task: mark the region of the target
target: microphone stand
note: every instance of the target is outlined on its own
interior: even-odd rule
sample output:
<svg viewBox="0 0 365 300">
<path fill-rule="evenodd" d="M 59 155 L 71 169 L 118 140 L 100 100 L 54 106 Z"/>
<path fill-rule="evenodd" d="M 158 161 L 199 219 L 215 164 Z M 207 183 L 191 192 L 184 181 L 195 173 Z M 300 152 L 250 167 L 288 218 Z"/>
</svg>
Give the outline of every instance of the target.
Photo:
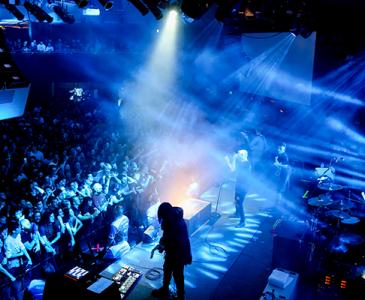
<svg viewBox="0 0 365 300">
<path fill-rule="evenodd" d="M 224 181 L 219 184 L 219 188 L 217 198 L 215 209 L 215 211 L 211 213 L 210 224 L 214 224 L 221 216 L 220 212 L 219 214 L 218 211 L 218 207 L 221 196 L 221 192 Z"/>
</svg>

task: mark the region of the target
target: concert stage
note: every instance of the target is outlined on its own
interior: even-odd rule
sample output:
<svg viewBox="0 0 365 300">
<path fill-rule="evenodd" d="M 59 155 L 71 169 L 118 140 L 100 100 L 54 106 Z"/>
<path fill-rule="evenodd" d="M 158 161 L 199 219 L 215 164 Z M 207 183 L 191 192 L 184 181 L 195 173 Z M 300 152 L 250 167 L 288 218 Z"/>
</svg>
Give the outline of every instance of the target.
<svg viewBox="0 0 365 300">
<path fill-rule="evenodd" d="M 247 208 L 247 226 L 243 228 L 235 228 L 237 220 L 226 217 L 234 212 L 233 189 L 234 185 L 230 183 L 224 185 L 220 193 L 219 188 L 215 187 L 204 196 L 206 200 L 194 199 L 188 199 L 179 203 L 172 203 L 172 205 L 182 207 L 184 211 L 184 217 L 189 227 L 193 256 L 193 263 L 185 268 L 186 299 L 221 299 L 222 294 L 228 294 L 227 288 L 232 292 L 231 285 L 237 283 L 236 276 L 241 282 L 237 285 L 242 286 L 241 281 L 244 277 L 245 290 L 235 289 L 236 293 L 229 299 L 243 299 L 238 294 L 242 295 L 246 299 L 259 299 L 266 284 L 270 269 L 263 267 L 257 268 L 257 260 L 252 258 L 259 254 L 260 266 L 264 261 L 271 265 L 271 248 L 266 245 L 262 247 L 256 246 L 259 242 L 263 233 L 267 233 L 271 237 L 270 229 L 274 220 L 268 221 L 269 216 L 258 212 L 255 204 Z M 106 268 L 100 275 L 110 279 L 123 265 L 129 265 L 144 274 L 127 297 L 131 300 L 148 299 L 156 299 L 150 296 L 152 290 L 161 286 L 163 273 L 162 268 L 164 260 L 162 254 L 155 252 L 154 258 L 150 260 L 150 252 L 156 244 L 157 240 L 153 244 L 146 244 L 140 243 L 135 246 L 122 259 Z M 221 216 L 213 226 L 209 222 L 211 210 L 216 203 L 219 193 L 222 198 L 219 207 L 219 212 Z M 247 249 L 249 253 L 244 263 L 239 265 L 240 271 L 229 272 L 234 268 L 243 249 Z M 159 204 L 149 210 L 149 217 L 155 218 Z M 249 264 L 256 271 L 242 272 L 242 267 Z M 257 240 L 254 247 L 246 247 L 252 242 Z M 254 202 L 253 197 L 246 202 Z M 230 277 L 233 272 L 235 278 Z M 155 276 L 146 276 L 150 273 Z M 262 223 L 265 228 L 260 228 Z M 258 248 L 264 249 L 260 252 Z M 229 278 L 229 283 L 225 282 Z M 258 214 L 256 217 L 254 211 Z"/>
</svg>

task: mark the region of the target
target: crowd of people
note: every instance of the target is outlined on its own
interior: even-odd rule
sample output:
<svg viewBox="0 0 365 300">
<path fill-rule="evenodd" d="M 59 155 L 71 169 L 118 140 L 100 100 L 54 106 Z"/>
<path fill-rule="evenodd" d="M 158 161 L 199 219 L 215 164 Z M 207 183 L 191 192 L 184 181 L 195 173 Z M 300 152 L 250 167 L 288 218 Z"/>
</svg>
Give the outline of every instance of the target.
<svg viewBox="0 0 365 300">
<path fill-rule="evenodd" d="M 75 39 L 65 40 L 61 38 L 43 40 L 31 39 L 11 39 L 7 39 L 7 44 L 10 49 L 12 53 L 26 53 L 31 54 L 35 53 L 40 54 L 65 53 L 113 53 L 127 50 L 125 45 L 115 45 L 108 43 L 109 44 L 96 41 L 91 42 L 83 41 L 79 39 Z"/>
<path fill-rule="evenodd" d="M 0 262 L 0 284 L 3 288 L 0 299 L 21 299 L 27 280 L 35 276 L 35 266 L 43 267 L 45 262 L 55 270 L 66 260 L 80 258 L 84 252 L 103 249 L 106 257 L 116 259 L 128 251 L 130 242 L 138 242 L 142 239 L 144 231 L 150 224 L 147 213 L 148 208 L 159 201 L 158 184 L 163 176 L 159 170 L 161 166 L 150 157 L 145 149 L 130 142 L 120 129 L 121 124 L 116 119 L 112 120 L 90 103 L 83 105 L 71 103 L 53 110 L 36 107 L 26 112 L 23 117 L 0 122 L 1 139 L 0 174 Z M 67 105 L 73 105 L 72 109 Z"/>
</svg>

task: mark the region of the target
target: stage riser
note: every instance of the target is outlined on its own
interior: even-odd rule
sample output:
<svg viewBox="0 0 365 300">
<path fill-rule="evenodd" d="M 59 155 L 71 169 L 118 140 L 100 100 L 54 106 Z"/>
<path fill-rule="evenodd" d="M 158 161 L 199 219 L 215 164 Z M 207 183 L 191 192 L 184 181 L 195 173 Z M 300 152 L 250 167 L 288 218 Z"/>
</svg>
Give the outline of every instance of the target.
<svg viewBox="0 0 365 300">
<path fill-rule="evenodd" d="M 192 198 L 183 201 L 179 203 L 173 203 L 174 206 L 178 206 L 183 208 L 184 212 L 184 219 L 187 225 L 188 229 L 189 235 L 193 235 L 195 231 L 199 229 L 202 225 L 209 221 L 211 214 L 211 203 L 203 200 Z"/>
</svg>

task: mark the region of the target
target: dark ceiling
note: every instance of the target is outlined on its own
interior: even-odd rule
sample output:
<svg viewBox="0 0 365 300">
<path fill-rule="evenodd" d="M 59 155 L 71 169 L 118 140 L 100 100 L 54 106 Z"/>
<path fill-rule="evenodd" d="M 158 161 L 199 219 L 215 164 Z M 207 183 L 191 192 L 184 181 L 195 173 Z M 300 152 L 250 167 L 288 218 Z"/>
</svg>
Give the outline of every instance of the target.
<svg viewBox="0 0 365 300">
<path fill-rule="evenodd" d="M 223 14 L 218 15 L 224 25 L 223 35 L 230 35 L 239 37 L 244 32 L 291 31 L 306 37 L 313 31 L 317 32 L 316 49 L 316 73 L 321 75 L 340 65 L 350 56 L 358 54 L 365 49 L 365 1 L 359 0 L 228 0 L 184 0 L 180 3 L 183 11 L 192 11 L 200 16 L 193 23 L 186 26 L 193 36 L 197 36 L 198 32 L 213 20 L 217 19 L 217 12 L 219 8 L 226 7 L 229 3 L 234 4 Z M 144 16 L 140 15 L 136 8 L 127 0 L 114 3 L 113 8 L 96 18 L 100 24 L 105 23 L 107 28 L 111 26 L 106 24 L 112 22 L 113 17 L 118 23 L 129 23 L 128 32 L 132 28 L 137 28 L 136 23 L 145 24 L 141 27 L 146 31 L 151 24 L 158 26 L 159 21 L 153 19 L 152 15 Z M 65 30 L 78 32 L 77 28 L 83 24 L 87 26 L 83 19 L 76 17 L 76 24 L 65 24 Z M 202 11 L 198 13 L 194 10 L 196 4 L 210 3 L 209 9 L 202 9 L 202 6 L 198 6 Z M 245 7 L 250 7 L 254 13 L 254 17 L 248 17 L 243 14 Z M 53 24 L 34 24 L 53 29 Z M 176 1 L 170 0 L 170 5 Z"/>
<path fill-rule="evenodd" d="M 255 15 L 254 17 L 246 17 L 244 11 L 247 4 L 240 7 L 240 12 L 234 11 L 225 17 L 223 21 L 225 34 L 232 35 L 238 35 L 248 32 L 266 32 L 289 31 L 307 38 L 314 30 L 317 34 L 316 51 L 316 55 L 319 61 L 323 61 L 323 71 L 327 70 L 330 66 L 335 67 L 342 63 L 351 56 L 358 54 L 365 49 L 365 1 L 353 0 L 262 0 L 252 0 L 250 1 L 233 1 L 235 2 L 257 4 L 250 6 Z"/>
</svg>

